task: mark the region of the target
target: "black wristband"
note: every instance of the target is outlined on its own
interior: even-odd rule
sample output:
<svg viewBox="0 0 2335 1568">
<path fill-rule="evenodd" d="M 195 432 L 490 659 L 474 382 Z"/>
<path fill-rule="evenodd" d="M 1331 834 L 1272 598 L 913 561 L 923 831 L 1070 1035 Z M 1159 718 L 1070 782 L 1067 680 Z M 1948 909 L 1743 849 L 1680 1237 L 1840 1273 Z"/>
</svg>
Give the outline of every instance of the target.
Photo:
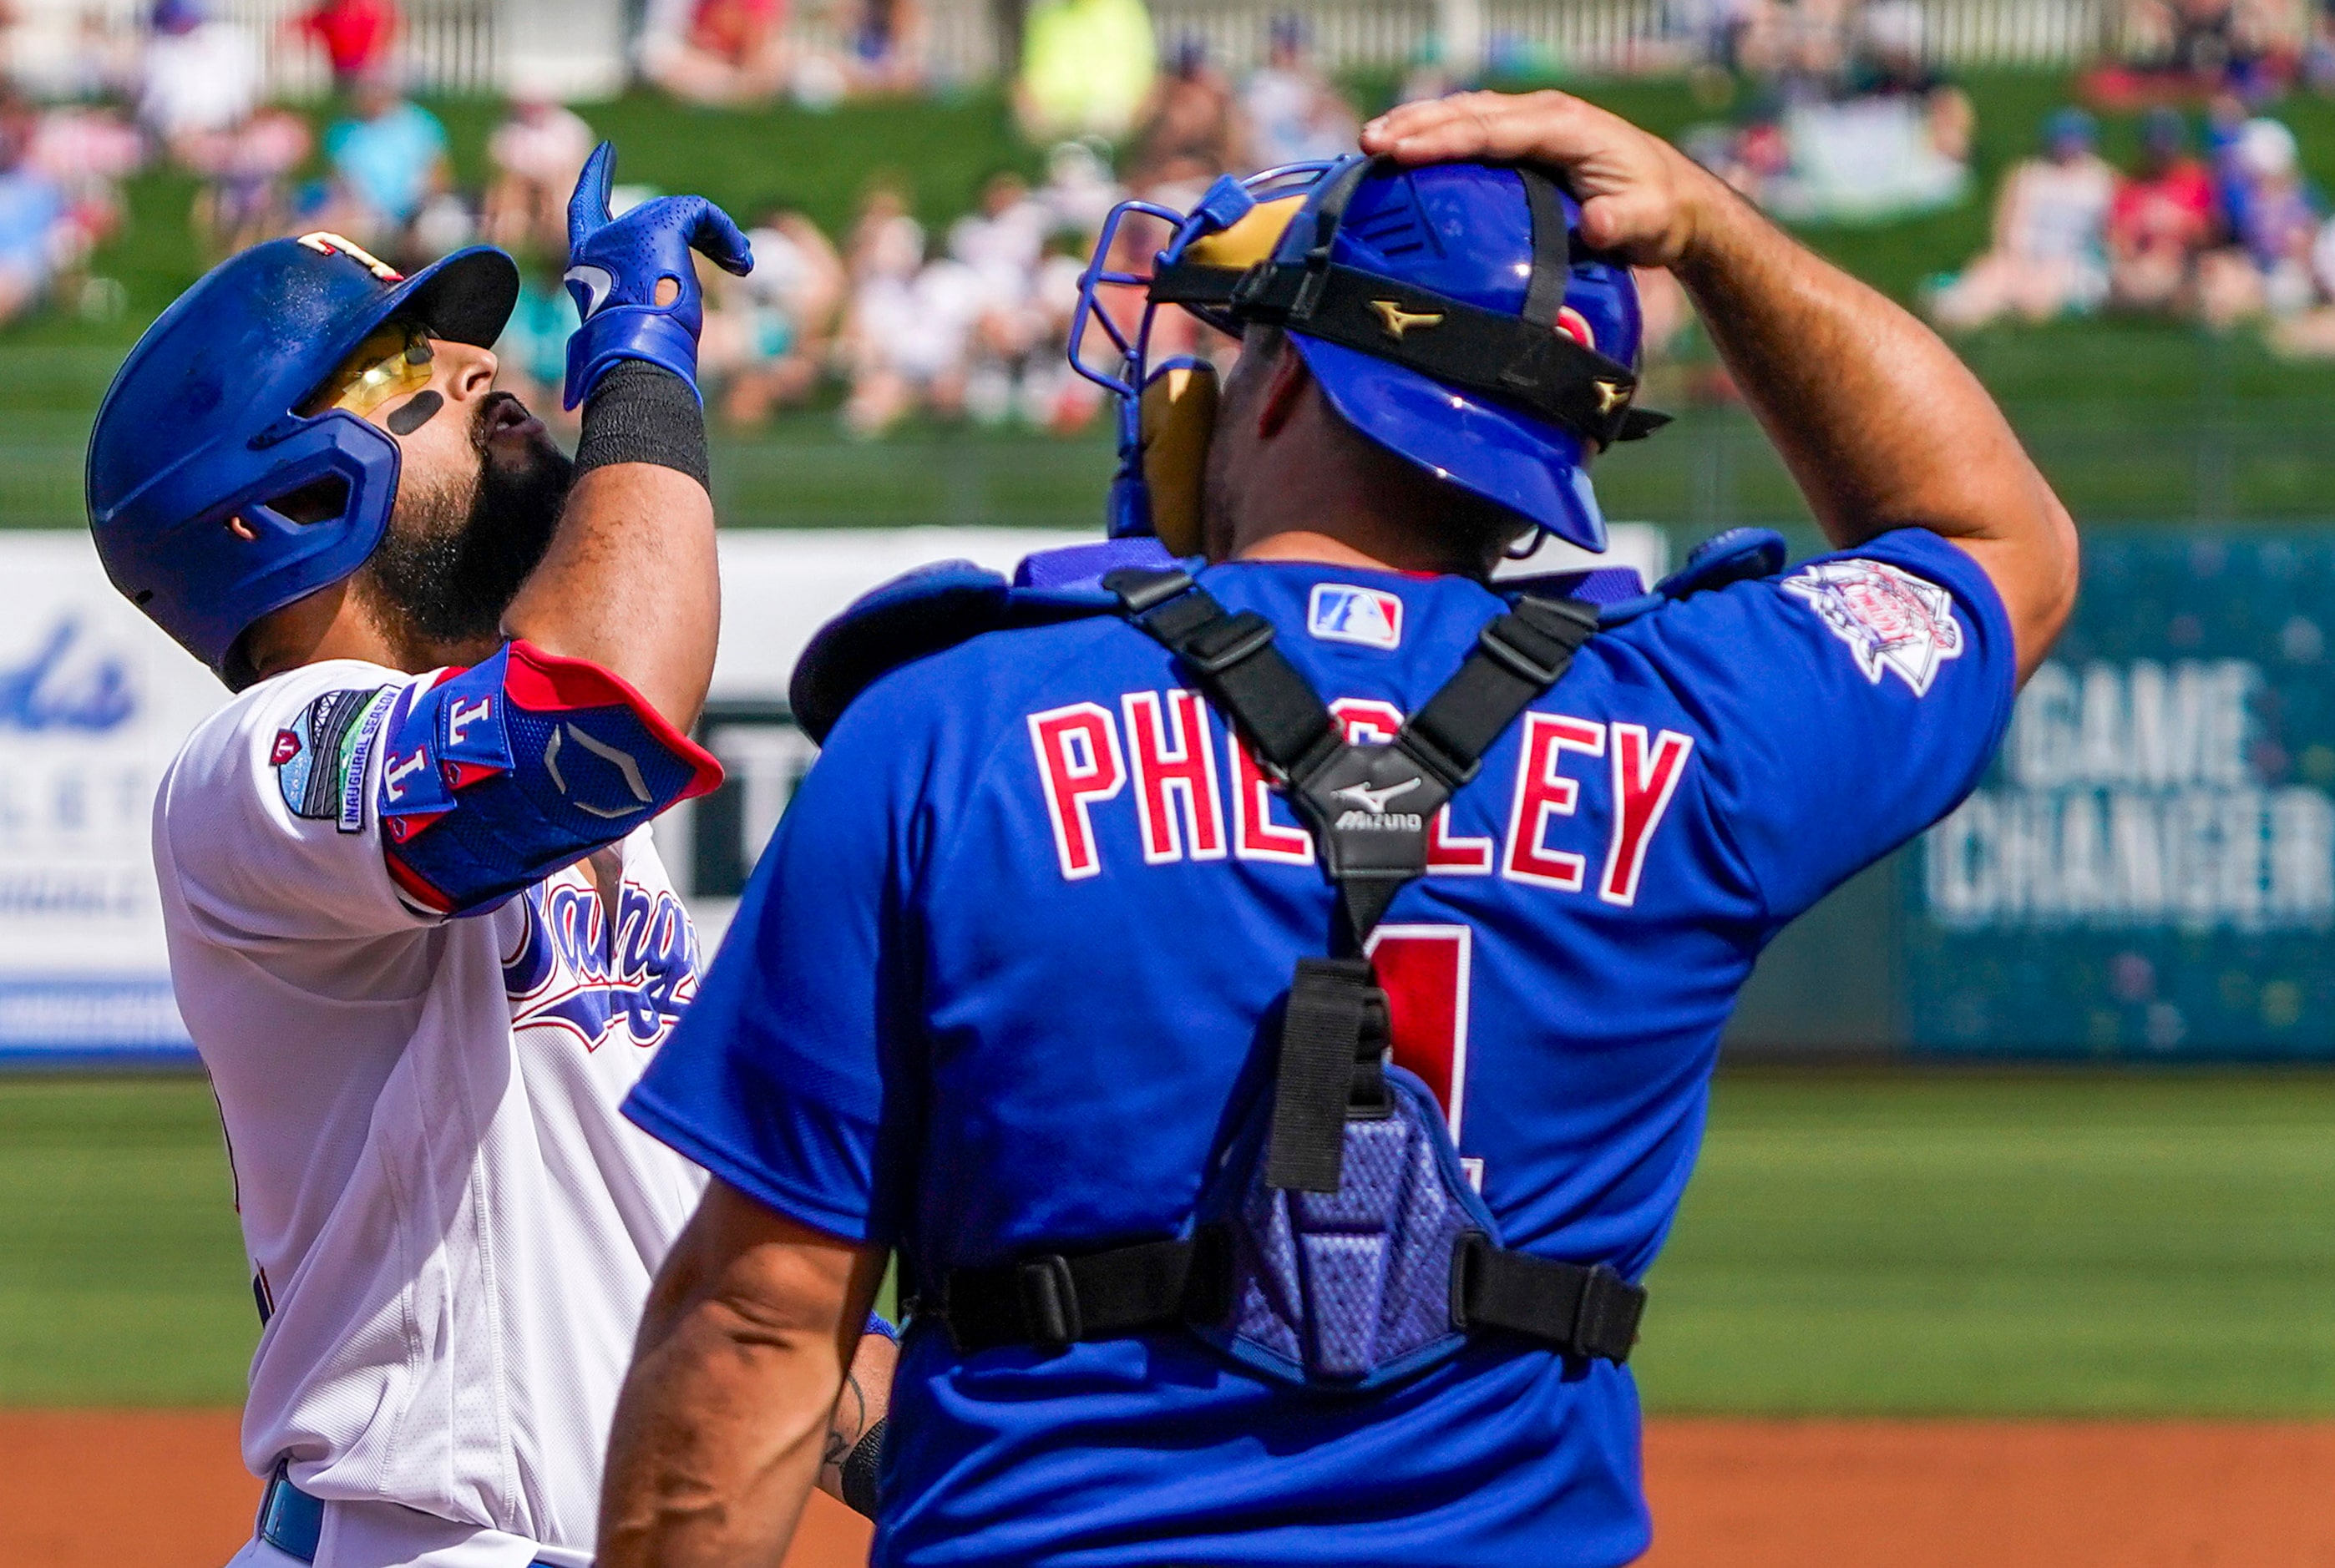
<svg viewBox="0 0 2335 1568">
<path fill-rule="evenodd" d="M 594 469 L 616 463 L 641 462 L 675 469 L 710 489 L 708 449 L 703 411 L 695 394 L 679 375 L 645 361 L 627 360 L 606 371 L 586 401 L 574 468 L 578 478 Z"/>
<path fill-rule="evenodd" d="M 841 1465 L 840 1489 L 844 1502 L 855 1511 L 871 1519 L 877 1515 L 880 1459 L 888 1418 L 880 1418 L 866 1431 Z"/>
</svg>

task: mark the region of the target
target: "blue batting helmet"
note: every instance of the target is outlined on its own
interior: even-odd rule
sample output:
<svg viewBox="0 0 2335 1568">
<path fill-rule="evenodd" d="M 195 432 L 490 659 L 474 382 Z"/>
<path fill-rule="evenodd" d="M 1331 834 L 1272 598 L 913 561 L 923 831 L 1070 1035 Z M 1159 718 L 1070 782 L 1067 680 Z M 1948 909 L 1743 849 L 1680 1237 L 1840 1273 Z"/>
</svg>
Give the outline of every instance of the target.
<svg viewBox="0 0 2335 1568">
<path fill-rule="evenodd" d="M 1190 360 L 1153 365 L 1148 353 L 1153 311 L 1174 303 L 1231 333 L 1257 321 L 1284 327 L 1332 406 L 1354 429 L 1417 466 L 1563 538 L 1594 551 L 1605 547 L 1605 525 L 1586 473 L 1589 459 L 1613 442 L 1650 434 L 1666 417 L 1633 407 L 1642 327 L 1636 287 L 1625 263 L 1581 248 L 1574 198 L 1533 168 L 1456 164 L 1408 169 L 1355 155 L 1216 183 L 1188 215 L 1135 202 L 1115 212 L 1086 280 L 1077 333 L 1099 324 L 1127 357 L 1123 375 L 1088 374 L 1122 394 L 1122 475 L 1113 531 L 1140 533 L 1156 528 L 1144 458 L 1169 427 L 1143 416 L 1144 392 L 1158 375 L 1194 368 Z M 1123 213 L 1135 210 L 1176 227 L 1149 275 L 1107 271 L 1103 261 Z M 1099 306 L 1098 286 L 1142 286 L 1146 305 L 1134 333 L 1122 333 Z"/>
<path fill-rule="evenodd" d="M 178 300 L 143 334 L 117 373 L 96 417 L 86 467 L 86 500 L 97 550 L 114 586 L 204 663 L 220 672 L 238 636 L 261 616 L 351 574 L 370 556 L 388 527 L 401 460 L 395 440 L 355 414 L 338 409 L 304 416 L 300 407 L 370 334 L 393 317 L 418 322 L 434 337 L 486 346 L 495 341 L 516 303 L 519 280 L 514 262 L 490 247 L 460 250 L 407 279 L 340 236 L 314 234 L 257 245 L 218 266 Z M 300 494 L 299 522 L 269 504 Z M 228 531 L 236 518 L 258 536 L 255 543 Z"/>
</svg>

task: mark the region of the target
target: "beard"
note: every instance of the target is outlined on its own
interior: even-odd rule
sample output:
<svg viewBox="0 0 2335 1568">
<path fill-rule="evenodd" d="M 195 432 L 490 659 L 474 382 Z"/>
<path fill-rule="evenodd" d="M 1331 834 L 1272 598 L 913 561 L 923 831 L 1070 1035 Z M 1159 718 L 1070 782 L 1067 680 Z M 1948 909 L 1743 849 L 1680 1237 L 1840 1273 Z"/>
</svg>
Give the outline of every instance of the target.
<svg viewBox="0 0 2335 1568">
<path fill-rule="evenodd" d="M 408 475 L 402 480 L 389 528 L 362 571 L 376 604 L 402 642 L 438 647 L 499 639 L 503 615 L 547 552 L 573 480 L 573 462 L 545 437 L 537 437 L 518 460 L 499 460 L 488 439 L 507 392 L 483 399 L 472 423 L 471 442 L 480 458 L 476 469 L 462 474 Z"/>
</svg>

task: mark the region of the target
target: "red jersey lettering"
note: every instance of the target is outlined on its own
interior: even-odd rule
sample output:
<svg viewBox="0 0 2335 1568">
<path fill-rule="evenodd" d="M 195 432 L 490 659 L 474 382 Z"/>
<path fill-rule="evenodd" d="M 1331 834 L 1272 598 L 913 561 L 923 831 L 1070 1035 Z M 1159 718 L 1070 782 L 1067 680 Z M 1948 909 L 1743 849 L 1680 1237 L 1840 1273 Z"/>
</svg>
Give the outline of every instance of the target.
<svg viewBox="0 0 2335 1568">
<path fill-rule="evenodd" d="M 1082 702 L 1029 715 L 1028 723 L 1062 875 L 1071 881 L 1095 876 L 1101 869 L 1089 812 L 1093 803 L 1115 798 L 1125 784 L 1126 769 L 1116 724 L 1108 710 L 1094 702 Z"/>
<path fill-rule="evenodd" d="M 1184 858 L 1187 843 L 1191 859 L 1223 859 L 1227 849 L 1206 702 L 1197 691 L 1168 691 L 1164 715 L 1160 692 L 1129 692 L 1122 697 L 1145 862 L 1161 864 Z"/>
<path fill-rule="evenodd" d="M 1693 745 L 1691 737 L 1664 729 L 1650 747 L 1647 729 L 1642 725 L 1616 721 L 1612 725 L 1613 799 L 1612 843 L 1599 896 L 1609 903 L 1628 906 L 1634 902 L 1650 842 L 1672 798 Z"/>
<path fill-rule="evenodd" d="M 1313 860 L 1313 840 L 1306 829 L 1284 826 L 1272 816 L 1276 791 L 1237 734 L 1228 736 L 1227 751 L 1235 781 L 1233 796 L 1233 823 L 1235 857 L 1241 860 L 1306 865 Z"/>
<path fill-rule="evenodd" d="M 1584 886 L 1585 862 L 1581 855 L 1548 849 L 1543 842 L 1550 818 L 1574 816 L 1579 799 L 1579 783 L 1560 771 L 1565 750 L 1576 750 L 1591 756 L 1603 756 L 1605 747 L 1604 725 L 1560 715 L 1530 713 L 1526 716 L 1526 728 L 1509 825 L 1503 876 L 1509 879 L 1573 893 Z"/>
</svg>

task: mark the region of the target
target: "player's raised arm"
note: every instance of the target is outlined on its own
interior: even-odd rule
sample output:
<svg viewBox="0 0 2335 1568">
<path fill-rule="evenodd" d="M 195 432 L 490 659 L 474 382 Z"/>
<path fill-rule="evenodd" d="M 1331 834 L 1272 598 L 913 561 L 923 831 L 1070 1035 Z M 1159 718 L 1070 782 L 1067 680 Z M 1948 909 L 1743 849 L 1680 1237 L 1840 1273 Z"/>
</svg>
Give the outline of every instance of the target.
<svg viewBox="0 0 2335 1568">
<path fill-rule="evenodd" d="M 703 411 L 694 380 L 702 303 L 691 256 L 693 247 L 734 274 L 751 266 L 747 242 L 728 216 L 700 196 L 657 198 L 612 218 L 607 206 L 615 149 L 604 142 L 586 164 L 571 204 L 569 286 L 584 321 L 570 343 L 565 403 L 586 408 L 575 483 L 551 546 L 505 615 L 505 631 L 554 653 L 587 659 L 625 678 L 679 729 L 694 723 L 710 682 L 719 626 L 719 591 Z"/>
<path fill-rule="evenodd" d="M 2003 599 L 2016 635 L 2021 679 L 2039 663 L 2073 607 L 2078 550 L 2074 525 L 1986 391 L 1939 338 L 1909 313 L 1798 245 L 1673 147 L 1609 113 L 1559 92 L 1516 96 L 1478 92 L 1400 107 L 1364 129 L 1363 148 L 1411 164 L 1471 159 L 1532 160 L 1560 171 L 1580 199 L 1582 237 L 1591 246 L 1673 270 L 1696 300 L 1712 339 L 1833 543 L 1850 547 L 1894 528 L 1921 528 L 1952 538 L 1981 563 Z"/>
</svg>

